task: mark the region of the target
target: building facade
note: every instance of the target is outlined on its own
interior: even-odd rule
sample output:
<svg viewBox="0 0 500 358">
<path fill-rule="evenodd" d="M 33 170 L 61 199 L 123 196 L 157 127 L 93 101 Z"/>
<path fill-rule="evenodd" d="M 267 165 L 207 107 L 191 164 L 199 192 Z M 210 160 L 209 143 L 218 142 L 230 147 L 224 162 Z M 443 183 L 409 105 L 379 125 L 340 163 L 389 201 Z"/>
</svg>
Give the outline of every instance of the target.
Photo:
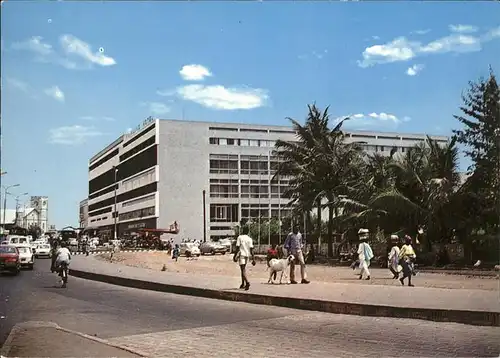
<svg viewBox="0 0 500 358">
<path fill-rule="evenodd" d="M 83 199 L 79 204 L 79 227 L 82 228 L 87 228 L 89 223 L 88 220 L 88 199 Z"/>
<path fill-rule="evenodd" d="M 260 125 L 216 123 L 150 119 L 134 132 L 122 136 L 91 159 L 89 163 L 89 190 L 88 205 L 89 227 L 98 228 L 112 237 L 116 218 L 118 236 L 142 228 L 167 228 L 175 221 L 180 225 L 179 238 L 203 239 L 204 213 L 207 238 L 222 237 L 233 234 L 233 229 L 241 220 L 262 217 L 285 217 L 289 215 L 288 200 L 281 198 L 288 186 L 288 180 L 284 178 L 270 182 L 280 162 L 272 153 L 277 139 L 295 141 L 297 136 L 291 127 Z M 352 131 L 347 133 L 347 140 L 359 142 L 367 152 L 377 152 L 387 156 L 395 146 L 401 154 L 417 143 L 425 141 L 425 135 Z M 439 142 L 446 142 L 448 137 L 434 137 Z M 207 203 L 203 206 L 203 192 Z"/>
</svg>

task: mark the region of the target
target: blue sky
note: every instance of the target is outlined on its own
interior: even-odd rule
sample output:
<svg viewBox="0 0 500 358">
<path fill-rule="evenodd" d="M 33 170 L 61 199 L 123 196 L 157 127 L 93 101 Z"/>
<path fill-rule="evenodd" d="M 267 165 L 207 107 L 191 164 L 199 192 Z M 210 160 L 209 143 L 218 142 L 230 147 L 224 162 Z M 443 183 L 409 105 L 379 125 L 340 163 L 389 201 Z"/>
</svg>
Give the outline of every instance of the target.
<svg viewBox="0 0 500 358">
<path fill-rule="evenodd" d="M 284 117 L 305 118 L 307 104 L 315 101 L 322 107 L 330 104 L 333 117 L 352 115 L 357 119 L 350 122 L 348 128 L 440 134 L 448 135 L 457 124 L 452 115 L 458 112 L 461 94 L 469 81 L 487 75 L 490 63 L 498 73 L 500 66 L 500 11 L 497 4 L 485 2 L 250 2 L 25 2 L 8 0 L 2 3 L 2 107 L 3 133 L 2 170 L 9 172 L 2 177 L 2 185 L 19 184 L 18 192 L 50 196 L 50 222 L 59 226 L 78 224 L 78 202 L 87 196 L 87 160 L 105 145 L 150 115 L 154 117 L 212 121 L 273 124 L 289 124 Z M 8 207 L 15 206 L 10 198 Z"/>
</svg>

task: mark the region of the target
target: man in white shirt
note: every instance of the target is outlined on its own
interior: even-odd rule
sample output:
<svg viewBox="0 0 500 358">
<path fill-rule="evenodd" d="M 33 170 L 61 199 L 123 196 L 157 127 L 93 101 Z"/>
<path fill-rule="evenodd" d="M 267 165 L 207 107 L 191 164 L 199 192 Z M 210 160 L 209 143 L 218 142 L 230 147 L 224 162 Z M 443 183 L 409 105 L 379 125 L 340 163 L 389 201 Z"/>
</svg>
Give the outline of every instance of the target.
<svg viewBox="0 0 500 358">
<path fill-rule="evenodd" d="M 248 227 L 244 226 L 242 229 L 242 234 L 238 236 L 236 243 L 236 251 L 233 257 L 233 261 L 239 263 L 241 274 L 242 283 L 239 288 L 242 289 L 249 290 L 250 286 L 247 276 L 246 271 L 246 267 L 247 263 L 251 260 L 252 265 L 255 266 L 255 261 L 253 249 L 253 242 L 252 238 L 248 234 Z"/>
<path fill-rule="evenodd" d="M 64 243 L 63 245 L 62 243 L 62 247 L 61 247 L 57 250 L 56 259 L 56 267 L 60 267 L 60 266 L 63 262 L 67 264 L 69 267 L 69 265 L 71 258 L 71 254 L 69 250 Z"/>
</svg>

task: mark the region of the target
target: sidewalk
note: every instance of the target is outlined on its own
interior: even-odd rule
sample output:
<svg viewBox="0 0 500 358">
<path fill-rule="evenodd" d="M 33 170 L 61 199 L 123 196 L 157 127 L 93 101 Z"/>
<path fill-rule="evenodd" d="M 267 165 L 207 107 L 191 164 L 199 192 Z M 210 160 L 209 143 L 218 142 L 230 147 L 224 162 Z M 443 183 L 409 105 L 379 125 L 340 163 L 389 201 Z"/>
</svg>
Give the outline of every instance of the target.
<svg viewBox="0 0 500 358">
<path fill-rule="evenodd" d="M 79 277 L 131 287 L 181 294 L 261 304 L 282 306 L 292 308 L 328 312 L 372 316 L 378 316 L 422 319 L 436 321 L 444 321 L 480 325 L 499 326 L 500 320 L 499 291 L 472 290 L 466 289 L 455 290 L 432 288 L 374 285 L 358 285 L 346 283 L 323 283 L 313 282 L 308 285 L 269 285 L 262 279 L 254 281 L 249 291 L 236 290 L 239 285 L 239 279 L 232 277 L 211 275 L 206 277 L 189 274 L 156 271 L 97 260 L 93 257 L 81 257 L 74 257 L 71 266 L 72 275 Z"/>
<path fill-rule="evenodd" d="M 113 344 L 100 339 L 64 329 L 51 322 L 25 322 L 14 327 L 2 348 L 0 352 L 2 357 L 49 357 L 53 358 L 64 357 L 94 357 L 98 358 L 113 357 L 141 357 L 145 355 L 138 353 L 133 353 L 129 348 L 119 348 L 117 344 Z"/>
</svg>

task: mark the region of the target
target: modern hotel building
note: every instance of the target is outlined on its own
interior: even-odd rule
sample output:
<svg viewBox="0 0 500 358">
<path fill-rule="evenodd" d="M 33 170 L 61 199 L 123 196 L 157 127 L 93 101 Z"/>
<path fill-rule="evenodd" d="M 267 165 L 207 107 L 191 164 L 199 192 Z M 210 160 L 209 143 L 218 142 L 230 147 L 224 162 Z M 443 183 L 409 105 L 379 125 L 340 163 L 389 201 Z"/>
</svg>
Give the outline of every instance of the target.
<svg viewBox="0 0 500 358">
<path fill-rule="evenodd" d="M 123 135 L 90 159 L 89 167 L 88 222 L 90 228 L 97 228 L 111 237 L 116 223 L 118 235 L 142 228 L 167 228 L 176 220 L 180 227 L 179 238 L 203 239 L 204 233 L 204 223 L 203 190 L 206 194 L 206 238 L 221 237 L 234 234 L 232 228 L 243 219 L 262 217 L 286 217 L 289 213 L 286 199 L 281 198 L 289 183 L 284 179 L 275 183 L 270 181 L 278 164 L 277 158 L 272 155 L 274 144 L 278 139 L 290 141 L 297 140 L 292 127 L 261 125 L 200 122 L 174 120 L 161 120 L 149 118 L 135 132 Z M 414 144 L 425 140 L 426 135 L 352 131 L 347 133 L 349 141 L 361 142 L 367 152 L 377 152 L 388 155 L 393 147 L 397 147 L 399 152 L 403 152 Z M 431 136 L 440 142 L 446 142 L 449 138 L 440 136 Z"/>
</svg>

